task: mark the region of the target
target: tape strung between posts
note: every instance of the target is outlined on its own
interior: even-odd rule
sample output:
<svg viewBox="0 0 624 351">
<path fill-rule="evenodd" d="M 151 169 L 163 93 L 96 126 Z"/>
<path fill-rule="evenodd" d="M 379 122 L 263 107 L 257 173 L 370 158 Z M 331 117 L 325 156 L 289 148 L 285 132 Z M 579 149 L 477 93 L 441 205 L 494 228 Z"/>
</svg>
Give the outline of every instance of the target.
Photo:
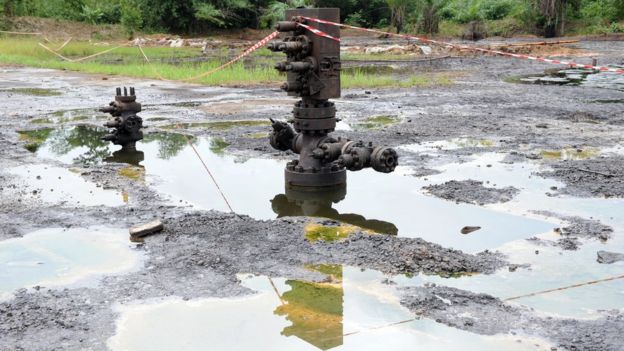
<svg viewBox="0 0 624 351">
<path fill-rule="evenodd" d="M 300 23 L 298 23 L 299 26 L 304 28 L 310 31 L 316 35 L 323 37 L 339 42 L 341 42 L 341 39 L 337 38 L 334 37 L 316 28 Z"/>
<path fill-rule="evenodd" d="M 580 64 L 569 61 L 564 61 L 526 55 L 509 53 L 497 50 L 493 50 L 476 47 L 455 44 L 419 37 L 403 34 L 391 33 L 373 29 L 370 29 L 354 26 L 313 18 L 301 16 L 303 19 L 319 23 L 343 27 L 373 33 L 398 37 L 408 39 L 416 40 L 422 42 L 468 50 L 521 59 L 531 60 L 553 64 L 562 65 L 566 65 L 572 67 L 591 69 L 606 72 L 611 72 L 620 74 L 624 74 L 624 69 L 616 68 L 612 68 L 604 66 L 596 66 L 584 64 Z"/>
</svg>

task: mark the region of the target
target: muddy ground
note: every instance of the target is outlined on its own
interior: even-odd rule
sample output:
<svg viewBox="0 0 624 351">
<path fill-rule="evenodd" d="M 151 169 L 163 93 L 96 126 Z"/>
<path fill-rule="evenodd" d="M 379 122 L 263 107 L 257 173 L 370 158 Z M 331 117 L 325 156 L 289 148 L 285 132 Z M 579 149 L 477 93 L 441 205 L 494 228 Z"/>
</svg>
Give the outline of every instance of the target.
<svg viewBox="0 0 624 351">
<path fill-rule="evenodd" d="M 187 298 L 240 296 L 253 293 L 238 282 L 237 272 L 315 281 L 327 279 L 323 274 L 303 268 L 315 264 L 341 264 L 380 271 L 389 275 L 419 274 L 445 277 L 518 270 L 518 266 L 494 247 L 478 254 L 466 253 L 417 238 L 373 234 L 365 230 L 355 230 L 347 239 L 334 242 L 311 242 L 302 235 L 311 219 L 298 217 L 265 220 L 174 204 L 147 183 L 118 176 L 123 163 L 71 164 L 40 158 L 25 148 L 29 142 L 16 132 L 59 126 L 56 122 L 31 123 L 36 119 L 49 118 L 59 111 L 85 110 L 108 104 L 116 86 L 134 85 L 143 104 L 146 134 L 171 131 L 173 125 L 182 124 L 181 132 L 196 137 L 222 138 L 228 144 L 223 152 L 239 157 L 284 160 L 294 155 L 272 150 L 263 134 L 268 132 L 267 117 L 287 119 L 293 102 L 276 89 L 203 87 L 164 82 L 16 67 L 0 68 L 0 125 L 0 240 L 20 237 L 43 227 L 86 228 L 97 224 L 122 229 L 158 218 L 165 222 L 165 232 L 149 237 L 135 249 L 146 254 L 144 265 L 137 272 L 103 277 L 95 286 L 72 288 L 25 287 L 0 304 L 0 350 L 106 350 L 108 340 L 115 332 L 114 304 L 170 296 Z M 585 157 L 583 150 L 615 150 L 624 136 L 624 90 L 585 86 L 543 86 L 509 83 L 515 77 L 543 72 L 549 66 L 504 58 L 477 57 L 431 61 L 412 65 L 415 70 L 458 72 L 456 82 L 450 86 L 403 89 L 362 89 L 343 91 L 344 98 L 337 101 L 338 117 L 350 127 L 336 133 L 398 148 L 405 174 L 423 179 L 444 172 L 440 166 L 469 162 L 472 156 L 491 151 L 505 156 L 501 164 L 539 163 L 543 170 L 534 176 L 563 182 L 561 187 L 551 187 L 548 197 L 622 198 L 624 165 L 618 151 Z M 619 334 L 623 326 L 621 310 L 613 311 L 594 320 L 548 317 L 528 307 L 507 304 L 496 297 L 440 286 L 401 289 L 402 303 L 420 317 L 477 334 L 508 334 L 544 338 L 556 348 L 568 350 L 621 350 L 624 346 Z M 70 169 L 83 179 L 105 189 L 125 189 L 130 200 L 123 206 L 85 206 L 73 201 L 46 202 L 40 195 L 48 191 L 45 170 L 39 174 L 43 183 L 34 190 L 8 170 L 32 165 Z M 482 205 L 513 201 L 518 189 L 464 179 L 431 184 L 418 191 L 449 200 Z M 563 221 L 562 238 L 554 244 L 564 249 L 576 249 L 587 236 L 606 242 L 621 233 L 595 219 L 540 213 Z M 624 64 L 618 53 L 624 51 L 624 42 L 580 42 L 577 47 L 598 57 L 601 64 Z M 475 145 L 424 152 L 403 146 L 459 139 L 487 140 L 486 147 Z M 192 127 L 194 122 L 227 122 L 243 120 L 259 122 L 230 128 Z M 397 121 L 386 125 L 368 127 L 373 116 L 393 116 Z M 35 96 L 22 89 L 37 87 L 60 93 L 56 96 Z M 64 121 L 64 126 L 101 124 L 102 119 Z M 584 157 L 568 159 L 564 154 L 552 158 L 550 153 L 571 149 Z M 538 239 L 534 245 L 538 250 L 545 240 Z M 196 186 L 211 186 L 206 179 Z"/>
</svg>

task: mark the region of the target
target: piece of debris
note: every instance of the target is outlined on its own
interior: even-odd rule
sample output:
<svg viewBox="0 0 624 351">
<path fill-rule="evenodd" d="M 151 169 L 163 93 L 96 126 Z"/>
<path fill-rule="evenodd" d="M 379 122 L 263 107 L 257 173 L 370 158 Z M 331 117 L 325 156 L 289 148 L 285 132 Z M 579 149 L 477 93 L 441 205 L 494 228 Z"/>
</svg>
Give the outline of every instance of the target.
<svg viewBox="0 0 624 351">
<path fill-rule="evenodd" d="M 620 261 L 624 261 L 624 255 L 623 253 L 619 253 L 604 251 L 602 250 L 597 252 L 597 262 L 603 264 L 611 264 Z"/>
<path fill-rule="evenodd" d="M 460 234 L 469 234 L 473 232 L 477 231 L 481 229 L 481 227 L 477 226 L 466 226 L 462 228 L 460 232 L 462 233 Z"/>
<path fill-rule="evenodd" d="M 142 225 L 135 226 L 129 229 L 129 232 L 132 238 L 141 238 L 153 234 L 157 233 L 163 230 L 164 226 L 160 220 L 156 220 Z"/>
</svg>

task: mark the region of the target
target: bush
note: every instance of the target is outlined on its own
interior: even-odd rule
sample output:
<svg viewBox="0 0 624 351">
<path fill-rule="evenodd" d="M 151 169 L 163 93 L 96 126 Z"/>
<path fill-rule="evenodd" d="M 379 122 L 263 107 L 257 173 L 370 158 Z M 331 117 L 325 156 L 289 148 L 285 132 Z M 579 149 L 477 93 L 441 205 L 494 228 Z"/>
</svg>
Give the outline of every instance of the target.
<svg viewBox="0 0 624 351">
<path fill-rule="evenodd" d="M 123 27 L 126 32 L 130 37 L 134 36 L 135 32 L 141 28 L 143 22 L 141 12 L 138 4 L 131 0 L 121 0 L 120 4 L 121 16 L 120 20 Z"/>
<path fill-rule="evenodd" d="M 360 10 L 347 16 L 345 23 L 354 26 L 362 26 L 367 27 L 367 24 Z"/>
<path fill-rule="evenodd" d="M 513 10 L 516 5 L 517 1 L 509 0 L 486 0 L 481 3 L 479 7 L 479 11 L 482 17 L 487 20 L 497 20 L 502 19 L 508 16 Z"/>
</svg>

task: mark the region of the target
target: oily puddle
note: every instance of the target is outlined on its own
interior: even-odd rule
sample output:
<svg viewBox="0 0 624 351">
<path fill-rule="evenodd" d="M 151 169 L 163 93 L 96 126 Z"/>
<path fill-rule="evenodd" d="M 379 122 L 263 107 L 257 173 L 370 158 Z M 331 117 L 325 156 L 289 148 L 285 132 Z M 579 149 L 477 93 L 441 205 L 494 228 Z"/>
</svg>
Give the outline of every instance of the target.
<svg viewBox="0 0 624 351">
<path fill-rule="evenodd" d="M 374 130 L 383 129 L 390 126 L 397 124 L 401 122 L 401 118 L 397 116 L 389 115 L 379 115 L 375 116 L 372 116 L 365 119 L 352 124 L 352 128 L 359 130 Z"/>
<path fill-rule="evenodd" d="M 468 137 L 463 137 L 461 138 L 455 138 L 447 140 L 428 141 L 420 143 L 401 146 L 400 149 L 412 152 L 421 153 L 425 153 L 437 151 L 457 150 L 467 148 L 481 148 L 485 149 L 490 148 L 494 148 L 500 145 L 500 141 L 497 141 L 489 139 L 480 139 Z"/>
<path fill-rule="evenodd" d="M 20 202 L 24 201 L 37 200 L 52 204 L 65 205 L 97 206 L 101 205 L 110 206 L 124 205 L 123 194 L 117 191 L 103 189 L 90 182 L 87 182 L 84 178 L 68 169 L 44 165 L 29 165 L 12 168 L 6 171 L 10 174 L 16 176 L 9 186 L 3 187 L 0 191 L 2 195 Z"/>
<path fill-rule="evenodd" d="M 260 276 L 239 275 L 243 285 L 258 292 L 254 295 L 237 298 L 206 298 L 184 301 L 178 298 L 142 301 L 116 306 L 120 316 L 117 322 L 117 333 L 108 340 L 110 350 L 205 350 L 207 345 L 216 350 L 243 350 L 252 349 L 275 350 L 376 350 L 382 348 L 394 350 L 405 349 L 418 345 L 418 350 L 548 350 L 550 346 L 544 342 L 525 338 L 522 343 L 517 342 L 518 337 L 510 335 L 480 336 L 442 325 L 430 320 L 414 320 L 414 315 L 400 305 L 393 286 L 380 283 L 385 278 L 381 273 L 336 265 L 322 265 L 308 268 L 331 275 L 331 280 L 321 283 Z M 231 336 L 234 329 L 238 337 Z"/>
<path fill-rule="evenodd" d="M 72 110 L 62 110 L 58 111 L 48 114 L 43 117 L 31 119 L 29 123 L 36 124 L 60 124 L 78 122 L 99 122 L 107 119 L 108 115 L 96 112 L 95 109 L 74 109 Z"/>
<path fill-rule="evenodd" d="M 382 174 L 369 170 L 349 173 L 348 187 L 319 193 L 301 192 L 285 189 L 283 178 L 284 161 L 265 159 L 244 159 L 223 153 L 223 144 L 210 138 L 198 138 L 193 141 L 198 151 L 212 172 L 235 211 L 259 219 L 272 219 L 285 216 L 325 217 L 375 231 L 409 237 L 419 237 L 446 246 L 473 252 L 499 246 L 506 242 L 546 232 L 554 228 L 551 223 L 466 204 L 457 204 L 421 194 L 421 187 L 428 183 L 413 177 L 405 176 L 401 169 L 392 174 Z M 94 163 L 105 161 L 134 162 L 144 169 L 146 183 L 161 193 L 169 196 L 173 203 L 188 204 L 201 209 L 213 209 L 227 212 L 228 208 L 193 151 L 188 145 L 184 136 L 172 133 L 147 134 L 145 140 L 137 143 L 137 151 L 113 151 L 113 146 L 102 143 L 96 136 L 80 137 L 82 131 L 94 133 L 85 127 L 70 127 L 53 132 L 36 152 L 39 157 L 56 159 L 69 164 Z M 459 232 L 464 226 L 482 226 L 477 235 L 463 235 Z"/>
<path fill-rule="evenodd" d="M 578 216 L 582 218 L 598 220 L 614 229 L 612 237 L 606 243 L 595 239 L 579 239 L 580 249 L 573 251 L 564 251 L 559 247 L 548 245 L 540 245 L 530 241 L 519 240 L 502 244 L 496 249 L 507 255 L 507 261 L 517 264 L 530 264 L 530 269 L 519 268 L 514 272 L 502 270 L 490 275 L 479 275 L 451 280 L 445 280 L 431 276 L 422 278 L 426 281 L 448 285 L 471 291 L 487 293 L 501 298 L 505 298 L 620 275 L 624 266 L 624 262 L 601 264 L 596 261 L 598 251 L 624 252 L 624 211 L 624 199 L 580 198 L 565 196 L 551 196 L 555 189 L 564 187 L 559 181 L 533 175 L 545 169 L 540 163 L 525 163 L 503 164 L 504 154 L 484 153 L 470 161 L 460 164 L 451 164 L 438 168 L 445 172 L 429 177 L 434 183 L 441 183 L 451 180 L 471 179 L 481 181 L 488 187 L 500 187 L 515 186 L 521 190 L 512 202 L 486 206 L 514 213 L 523 213 L 533 218 L 551 220 L 560 222 L 557 227 L 568 226 L 565 221 L 538 215 L 533 211 L 547 211 L 565 216 Z M 598 310 L 619 309 L 624 298 L 624 280 L 615 280 L 609 282 L 519 299 L 513 302 L 525 304 L 538 310 L 572 317 L 595 318 Z M 555 242 L 562 237 L 553 230 L 536 236 L 548 242 Z M 478 235 L 478 231 L 469 235 Z"/>
<path fill-rule="evenodd" d="M 133 245 L 129 243 L 127 230 L 105 228 L 99 227 L 75 228 L 70 229 L 54 228 L 39 230 L 28 234 L 22 237 L 0 241 L 0 295 L 8 296 L 17 289 L 38 286 L 42 286 L 46 288 L 62 286 L 83 286 L 91 283 L 101 276 L 128 272 L 139 268 L 141 260 L 141 254 L 133 249 Z"/>
<path fill-rule="evenodd" d="M 220 131 L 226 131 L 234 128 L 243 127 L 266 127 L 270 126 L 270 122 L 267 120 L 240 120 L 236 121 L 221 121 L 205 122 L 183 123 L 163 126 L 162 129 L 194 129 L 199 128 Z"/>
<path fill-rule="evenodd" d="M 560 70 L 547 70 L 542 74 L 508 78 L 507 82 L 527 84 L 555 85 L 570 86 L 582 86 L 602 88 L 624 91 L 624 75 L 611 72 L 601 72 L 589 69 L 572 68 Z M 621 66 L 611 65 L 612 68 L 624 68 Z"/>
<path fill-rule="evenodd" d="M 557 150 L 544 150 L 540 151 L 539 155 L 545 160 L 583 160 L 599 156 L 601 152 L 600 153 L 600 149 L 591 147 L 579 148 L 572 148 L 570 147 Z"/>
<path fill-rule="evenodd" d="M 246 112 L 258 112 L 259 109 L 262 110 L 281 109 L 279 110 L 290 109 L 294 105 L 297 100 L 295 99 L 247 99 L 249 100 L 226 101 L 211 103 L 203 105 L 199 108 L 203 111 L 210 114 L 225 115 L 234 115 Z"/>
</svg>

